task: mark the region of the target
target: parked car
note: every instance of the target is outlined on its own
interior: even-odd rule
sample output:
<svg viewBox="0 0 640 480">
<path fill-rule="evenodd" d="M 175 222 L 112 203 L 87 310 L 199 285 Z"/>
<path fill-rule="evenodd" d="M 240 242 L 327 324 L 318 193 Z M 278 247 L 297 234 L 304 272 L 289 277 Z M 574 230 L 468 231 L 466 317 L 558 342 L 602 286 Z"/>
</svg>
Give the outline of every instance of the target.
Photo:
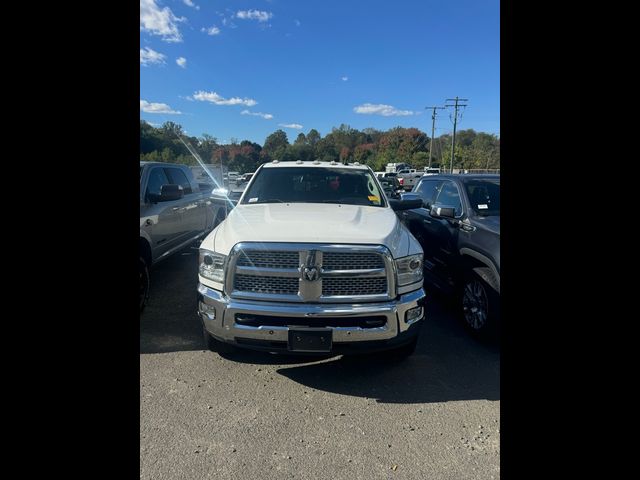
<svg viewBox="0 0 640 480">
<path fill-rule="evenodd" d="M 378 179 L 384 191 L 388 198 L 400 198 L 400 194 L 405 191 L 404 190 L 397 177 L 382 177 Z"/>
<path fill-rule="evenodd" d="M 236 185 L 239 186 L 243 184 L 248 183 L 251 179 L 253 175 L 253 173 L 246 173 L 236 178 Z"/>
<path fill-rule="evenodd" d="M 410 191 L 418 183 L 423 174 L 415 169 L 403 169 L 398 172 L 398 177 L 403 179 L 403 189 Z"/>
<path fill-rule="evenodd" d="M 210 198 L 214 214 L 214 222 L 213 226 L 214 228 L 220 224 L 228 215 L 231 210 L 236 206 L 247 184 L 245 184 L 240 187 L 228 187 L 230 188 L 223 187 L 214 189 Z"/>
<path fill-rule="evenodd" d="M 414 200 L 419 197 L 424 207 L 400 212 L 400 218 L 422 245 L 424 252 L 425 282 L 458 298 L 460 310 L 466 326 L 472 333 L 483 337 L 497 332 L 500 315 L 500 175 L 435 175 L 423 177 L 412 193 L 403 194 L 403 198 Z"/>
<path fill-rule="evenodd" d="M 394 211 L 421 206 L 421 200 L 386 200 L 370 167 L 360 165 L 340 165 L 335 162 L 273 162 L 260 166 L 235 208 L 201 244 L 198 283 L 198 311 L 203 324 L 203 334 L 207 347 L 220 353 L 231 352 L 237 347 L 275 352 L 336 354 L 381 351 L 389 351 L 394 358 L 404 358 L 414 351 L 424 314 L 422 248 L 406 227 L 401 224 Z"/>
<path fill-rule="evenodd" d="M 201 191 L 199 183 L 194 179 L 191 169 L 184 165 L 150 162 L 140 162 L 140 258 L 139 262 L 140 280 L 140 312 L 141 314 L 148 300 L 150 284 L 150 268 L 154 265 L 203 237 L 213 229 L 214 217 L 210 199 L 211 189 Z"/>
<path fill-rule="evenodd" d="M 386 172 L 383 178 L 396 178 L 398 181 L 400 186 L 404 191 L 404 178 L 400 177 L 397 172 Z"/>
<path fill-rule="evenodd" d="M 385 168 L 386 172 L 399 172 L 400 170 L 413 168 L 409 164 L 405 163 L 388 163 Z"/>
</svg>

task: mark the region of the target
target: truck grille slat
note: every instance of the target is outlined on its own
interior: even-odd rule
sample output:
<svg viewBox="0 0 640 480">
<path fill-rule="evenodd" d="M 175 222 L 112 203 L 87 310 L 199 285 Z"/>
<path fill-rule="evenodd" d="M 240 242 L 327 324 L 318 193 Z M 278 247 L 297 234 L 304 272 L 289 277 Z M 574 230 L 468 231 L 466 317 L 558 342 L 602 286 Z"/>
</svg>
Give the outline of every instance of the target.
<svg viewBox="0 0 640 480">
<path fill-rule="evenodd" d="M 351 253 L 325 252 L 323 260 L 323 268 L 331 270 L 371 269 L 383 268 L 385 267 L 383 258 L 379 254 L 371 253 Z"/>
<path fill-rule="evenodd" d="M 299 268 L 299 256 L 298 252 L 292 251 L 286 252 L 246 250 L 239 255 L 237 266 L 245 266 L 263 268 Z"/>
<path fill-rule="evenodd" d="M 299 278 L 242 275 L 235 275 L 234 288 L 239 291 L 266 294 L 282 294 L 297 295 L 299 287 Z"/>
<path fill-rule="evenodd" d="M 328 278 L 323 280 L 323 289 L 322 291 L 324 296 L 347 296 L 352 295 L 356 296 L 378 294 L 384 294 L 387 290 L 387 282 L 386 277 L 360 278 L 348 277 L 350 278 Z"/>
</svg>

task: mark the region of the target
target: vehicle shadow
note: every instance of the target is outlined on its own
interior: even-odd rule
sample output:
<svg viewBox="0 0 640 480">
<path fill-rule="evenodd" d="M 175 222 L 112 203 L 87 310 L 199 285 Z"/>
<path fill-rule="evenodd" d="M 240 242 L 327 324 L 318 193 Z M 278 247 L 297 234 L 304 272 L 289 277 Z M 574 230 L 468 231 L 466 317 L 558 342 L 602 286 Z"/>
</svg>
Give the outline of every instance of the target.
<svg viewBox="0 0 640 480">
<path fill-rule="evenodd" d="M 277 372 L 293 381 L 314 389 L 346 395 L 370 398 L 385 403 L 423 403 L 477 399 L 500 400 L 500 349 L 497 343 L 481 343 L 469 336 L 456 319 L 453 305 L 436 295 L 428 295 L 426 309 L 427 316 L 415 354 L 400 363 L 390 362 L 381 354 L 352 357 L 326 357 L 271 354 L 246 350 L 240 350 L 223 358 L 236 362 L 281 366 Z M 144 354 L 203 350 L 201 323 L 196 314 L 197 250 L 192 249 L 178 254 L 157 265 L 151 273 L 151 290 L 149 304 L 140 319 L 140 352 Z"/>
<path fill-rule="evenodd" d="M 146 354 L 204 350 L 201 322 L 196 313 L 198 253 L 197 248 L 190 248 L 176 254 L 155 266 L 151 272 L 151 284 L 149 302 L 140 318 L 140 354 Z M 232 356 L 221 355 L 233 361 L 255 364 L 283 365 L 316 362 L 322 358 L 317 356 L 277 355 L 247 350 L 239 350 Z"/>
<path fill-rule="evenodd" d="M 149 301 L 143 313 L 140 317 L 140 353 L 161 353 L 177 351 L 190 351 L 203 349 L 201 325 L 196 313 L 196 302 L 198 249 L 191 248 L 175 254 L 152 268 Z"/>
<path fill-rule="evenodd" d="M 340 394 L 374 399 L 381 403 L 425 403 L 470 400 L 500 400 L 500 353 L 498 344 L 480 343 L 469 336 L 455 319 L 450 306 L 436 297 L 427 302 L 427 320 L 423 326 L 420 339 L 415 353 L 400 363 L 391 362 L 382 355 L 337 358 L 333 361 L 281 368 L 276 372 L 309 388 Z"/>
</svg>

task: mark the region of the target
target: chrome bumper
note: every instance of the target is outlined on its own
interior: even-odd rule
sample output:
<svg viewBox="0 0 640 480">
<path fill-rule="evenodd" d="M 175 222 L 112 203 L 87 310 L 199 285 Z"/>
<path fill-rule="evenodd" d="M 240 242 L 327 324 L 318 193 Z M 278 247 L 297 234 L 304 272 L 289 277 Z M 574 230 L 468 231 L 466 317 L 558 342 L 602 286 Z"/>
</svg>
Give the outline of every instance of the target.
<svg viewBox="0 0 640 480">
<path fill-rule="evenodd" d="M 236 314 L 249 314 L 282 317 L 302 318 L 345 317 L 385 316 L 387 320 L 384 326 L 372 328 L 350 327 L 327 327 L 333 330 L 333 344 L 395 339 L 399 335 L 424 318 L 424 307 L 421 316 L 408 323 L 405 320 L 407 310 L 424 305 L 425 294 L 422 288 L 400 296 L 394 301 L 353 304 L 304 304 L 265 302 L 232 299 L 219 292 L 199 283 L 198 288 L 198 313 L 207 331 L 216 338 L 224 342 L 236 343 L 237 339 L 256 340 L 270 342 L 287 342 L 289 326 L 250 326 L 235 324 Z M 296 331 L 306 328 L 295 326 Z"/>
</svg>

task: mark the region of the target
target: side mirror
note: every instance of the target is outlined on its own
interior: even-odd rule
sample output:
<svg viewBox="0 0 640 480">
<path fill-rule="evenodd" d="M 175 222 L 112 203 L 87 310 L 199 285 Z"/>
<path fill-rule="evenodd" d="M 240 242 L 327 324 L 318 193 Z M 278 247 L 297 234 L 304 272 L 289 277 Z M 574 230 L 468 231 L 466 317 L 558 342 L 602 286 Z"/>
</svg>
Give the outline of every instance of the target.
<svg viewBox="0 0 640 480">
<path fill-rule="evenodd" d="M 447 206 L 432 206 L 430 210 L 431 216 L 435 218 L 451 218 L 451 219 L 455 218 L 455 208 Z"/>
<path fill-rule="evenodd" d="M 419 199 L 406 199 L 402 198 L 399 200 L 393 199 L 389 199 L 389 203 L 392 209 L 395 211 L 407 210 L 421 208 L 422 206 L 422 200 L 418 198 Z"/>
<path fill-rule="evenodd" d="M 159 195 L 150 195 L 150 200 L 153 202 L 161 202 L 172 201 L 180 199 L 184 196 L 184 192 L 181 186 L 176 184 L 166 184 L 161 186 L 160 193 Z"/>
<path fill-rule="evenodd" d="M 416 193 L 411 192 L 408 192 L 401 194 L 401 199 L 404 200 L 421 200 L 421 197 Z"/>
</svg>

